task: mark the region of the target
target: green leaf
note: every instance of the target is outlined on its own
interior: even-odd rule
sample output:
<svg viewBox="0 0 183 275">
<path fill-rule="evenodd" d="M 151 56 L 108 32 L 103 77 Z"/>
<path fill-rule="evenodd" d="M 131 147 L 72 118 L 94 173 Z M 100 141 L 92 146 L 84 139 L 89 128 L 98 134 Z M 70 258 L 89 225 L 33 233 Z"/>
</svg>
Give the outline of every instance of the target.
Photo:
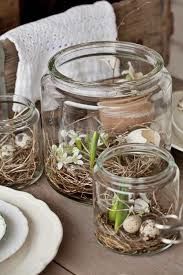
<svg viewBox="0 0 183 275">
<path fill-rule="evenodd" d="M 95 164 L 96 158 L 97 145 L 99 137 L 99 133 L 95 131 L 93 134 L 92 139 L 91 137 L 90 148 L 90 169 L 94 169 L 93 168 Z"/>
<path fill-rule="evenodd" d="M 118 197 L 114 195 L 112 202 L 112 206 L 110 210 L 109 211 L 108 215 L 109 219 L 111 222 L 115 222 L 116 215 L 116 211 L 118 206 Z"/>
<path fill-rule="evenodd" d="M 119 229 L 126 218 L 128 214 L 128 210 L 123 210 L 127 207 L 126 206 L 123 202 L 124 201 L 121 201 L 126 199 L 126 195 L 120 194 L 119 196 L 117 208 L 115 218 L 115 220 L 114 229 L 117 233 Z"/>
<path fill-rule="evenodd" d="M 86 134 L 85 140 L 88 150 L 90 150 L 90 138 L 89 134 Z"/>
<path fill-rule="evenodd" d="M 114 222 L 114 229 L 117 233 L 119 229 L 123 222 L 126 218 L 128 214 L 128 210 L 125 210 L 127 206 L 126 205 L 123 201 L 126 201 L 128 197 L 127 196 L 126 194 L 121 194 L 117 195 L 115 194 L 113 198 L 111 210 L 110 208 L 108 215 L 110 221 L 113 222 Z"/>
</svg>

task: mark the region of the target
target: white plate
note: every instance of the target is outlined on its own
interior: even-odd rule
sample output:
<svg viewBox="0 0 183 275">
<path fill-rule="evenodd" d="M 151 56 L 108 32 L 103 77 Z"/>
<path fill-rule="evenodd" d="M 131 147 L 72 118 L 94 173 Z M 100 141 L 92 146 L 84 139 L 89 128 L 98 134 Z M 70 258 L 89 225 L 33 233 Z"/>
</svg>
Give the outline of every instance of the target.
<svg viewBox="0 0 183 275">
<path fill-rule="evenodd" d="M 179 111 L 176 109 L 178 104 L 179 100 L 183 98 L 183 91 L 177 91 L 173 93 L 172 103 L 173 109 L 173 119 L 175 124 L 175 121 L 179 122 L 180 125 L 183 124 L 183 115 L 181 115 Z M 172 128 L 172 147 L 182 152 L 183 152 L 183 136 L 178 132 L 180 131 L 176 131 L 176 123 Z"/>
<path fill-rule="evenodd" d="M 15 205 L 21 209 L 28 220 L 29 226 L 29 233 L 27 238 L 22 248 L 6 261 L 0 263 L 0 275 L 35 275 L 40 273 L 55 256 L 57 252 L 63 236 L 63 229 L 61 223 L 59 219 L 49 208 L 45 203 L 35 198 L 31 195 L 27 193 L 0 186 L 0 199 L 8 202 Z"/>
<path fill-rule="evenodd" d="M 6 226 L 6 231 L 4 237 L 1 239 L 0 244 L 0 262 L 1 262 L 7 259 L 20 249 L 24 243 L 27 237 L 29 229 L 27 220 L 21 211 L 16 207 L 6 202 L 0 200 L 0 212 L 5 220 Z"/>
</svg>

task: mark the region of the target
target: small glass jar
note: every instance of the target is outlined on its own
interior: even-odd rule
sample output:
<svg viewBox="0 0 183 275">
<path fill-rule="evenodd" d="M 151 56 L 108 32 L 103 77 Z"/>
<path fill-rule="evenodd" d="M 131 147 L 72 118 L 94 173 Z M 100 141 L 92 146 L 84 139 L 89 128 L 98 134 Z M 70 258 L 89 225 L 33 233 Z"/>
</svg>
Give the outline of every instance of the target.
<svg viewBox="0 0 183 275">
<path fill-rule="evenodd" d="M 36 182 L 43 172 L 43 164 L 40 121 L 40 116 L 38 111 L 33 104 L 27 99 L 21 96 L 13 95 L 0 96 L 0 185 L 2 185 L 19 189 Z"/>
<path fill-rule="evenodd" d="M 50 183 L 57 191 L 73 199 L 87 203 L 92 203 L 92 177 L 93 169 L 96 159 L 101 152 L 109 147 L 127 142 L 151 143 L 169 149 L 171 142 L 171 76 L 165 68 L 161 56 L 153 50 L 137 44 L 118 42 L 94 42 L 71 47 L 61 51 L 52 58 L 48 65 L 49 71 L 42 79 L 42 116 L 44 139 L 45 172 Z"/>
<path fill-rule="evenodd" d="M 179 210 L 179 170 L 173 158 L 169 152 L 152 145 L 134 144 L 127 144 L 105 150 L 99 157 L 96 164 L 94 174 L 94 194 L 93 198 L 95 227 L 95 233 L 98 241 L 106 247 L 123 254 L 135 255 L 156 253 L 165 249 L 175 242 L 178 237 L 178 231 L 164 230 L 158 228 L 166 229 L 170 229 L 168 217 L 177 217 Z"/>
</svg>

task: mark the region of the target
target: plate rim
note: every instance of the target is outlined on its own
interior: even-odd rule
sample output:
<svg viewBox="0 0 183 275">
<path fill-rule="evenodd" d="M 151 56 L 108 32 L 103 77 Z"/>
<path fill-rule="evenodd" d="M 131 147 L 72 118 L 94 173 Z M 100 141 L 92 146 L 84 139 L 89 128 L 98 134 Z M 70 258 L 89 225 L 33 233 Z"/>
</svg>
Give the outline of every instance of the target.
<svg viewBox="0 0 183 275">
<path fill-rule="evenodd" d="M 18 213 L 23 217 L 26 230 L 25 232 L 26 232 L 23 240 L 20 246 L 20 247 L 17 248 L 12 251 L 14 252 L 11 252 L 11 253 L 8 257 L 3 259 L 4 260 L 0 260 L 0 263 L 5 262 L 3 261 L 7 260 L 17 252 L 19 251 L 24 244 L 28 236 L 29 232 L 29 227 L 28 220 L 26 216 L 24 214 L 20 209 L 19 207 L 15 206 L 15 205 L 1 199 L 0 200 L 0 204 L 1 202 L 5 204 L 5 208 L 6 206 L 6 204 L 10 206 L 12 208 L 16 210 L 16 212 L 20 212 Z M 6 219 L 5 222 L 6 224 Z M 6 231 L 5 234 L 6 236 Z"/>
<path fill-rule="evenodd" d="M 57 236 L 58 242 L 57 240 L 57 245 L 52 253 L 46 255 L 46 257 L 44 257 L 44 260 L 42 259 L 41 258 L 38 264 L 37 264 L 35 268 L 30 271 L 33 273 L 27 273 L 30 275 L 35 275 L 41 273 L 46 267 L 55 257 L 57 253 L 61 243 L 63 239 L 63 226 L 59 218 L 50 208 L 47 203 L 35 197 L 31 194 L 27 192 L 23 191 L 15 190 L 5 186 L 0 186 L 0 193 L 2 189 L 5 192 L 11 193 L 20 197 L 20 196 L 32 201 L 35 203 L 48 211 L 50 216 L 52 216 L 52 218 L 54 218 L 56 224 L 58 224 L 55 227 L 55 234 L 57 230 Z M 21 210 L 15 203 L 15 207 L 19 208 L 20 210 L 21 212 Z M 13 202 L 12 205 L 14 205 Z"/>
</svg>

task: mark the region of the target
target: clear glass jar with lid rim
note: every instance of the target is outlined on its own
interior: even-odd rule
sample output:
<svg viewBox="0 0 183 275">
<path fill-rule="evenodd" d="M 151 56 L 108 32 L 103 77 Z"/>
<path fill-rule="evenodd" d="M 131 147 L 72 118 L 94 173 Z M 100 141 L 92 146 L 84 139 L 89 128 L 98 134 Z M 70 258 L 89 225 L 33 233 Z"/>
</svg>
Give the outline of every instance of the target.
<svg viewBox="0 0 183 275">
<path fill-rule="evenodd" d="M 182 210 L 181 202 L 179 198 L 179 170 L 172 156 L 167 150 L 148 144 L 126 144 L 107 149 L 101 154 L 97 160 L 94 172 L 94 191 L 93 200 L 94 212 L 95 232 L 97 240 L 103 245 L 119 253 L 133 255 L 141 255 L 145 254 L 149 255 L 160 252 L 176 243 L 182 242 L 180 235 L 182 231 L 182 223 L 179 217 Z"/>
<path fill-rule="evenodd" d="M 33 103 L 26 98 L 16 95 L 2 95 L 0 98 L 0 185 L 21 189 L 36 182 L 42 174 L 43 170 L 42 140 L 42 134 L 40 122 L 40 116 L 39 112 Z"/>
<path fill-rule="evenodd" d="M 59 192 L 73 199 L 87 203 L 92 203 L 92 175 L 94 165 L 99 154 L 108 147 L 134 142 L 151 143 L 169 150 L 171 145 L 171 105 L 172 83 L 170 75 L 164 66 L 163 59 L 157 52 L 144 46 L 126 42 L 104 42 L 93 42 L 70 47 L 59 52 L 50 59 L 48 66 L 48 73 L 42 77 L 42 117 L 44 137 L 44 154 L 46 175 L 51 185 Z"/>
</svg>

